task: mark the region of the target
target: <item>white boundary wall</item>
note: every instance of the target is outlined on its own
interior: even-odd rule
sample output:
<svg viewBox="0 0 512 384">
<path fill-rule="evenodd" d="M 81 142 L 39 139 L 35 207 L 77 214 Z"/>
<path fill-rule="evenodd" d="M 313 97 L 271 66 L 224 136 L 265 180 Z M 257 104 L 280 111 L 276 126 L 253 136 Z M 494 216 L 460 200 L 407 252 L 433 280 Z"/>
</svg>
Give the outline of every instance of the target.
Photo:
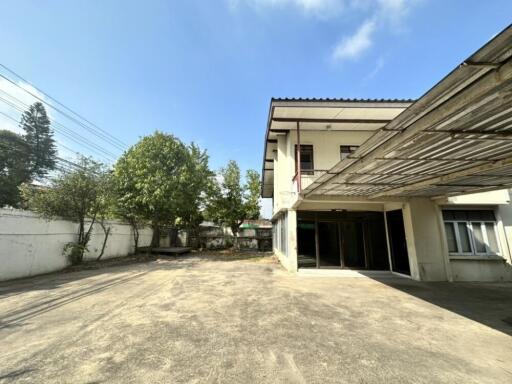
<svg viewBox="0 0 512 384">
<path fill-rule="evenodd" d="M 78 224 L 64 220 L 54 220 L 48 221 L 29 211 L 10 209 L 0 209 L 0 281 L 36 275 L 61 270 L 70 264 L 63 254 L 63 248 L 67 243 L 76 241 L 76 236 Z M 129 225 L 115 221 L 108 222 L 112 229 L 108 239 L 103 259 L 126 256 L 134 251 L 134 244 L 132 230 Z M 92 236 L 88 246 L 88 251 L 85 255 L 86 260 L 95 260 L 100 253 L 104 238 L 104 232 L 99 224 L 94 226 Z M 152 233 L 150 228 L 140 230 L 139 246 L 146 246 L 150 244 Z"/>
</svg>

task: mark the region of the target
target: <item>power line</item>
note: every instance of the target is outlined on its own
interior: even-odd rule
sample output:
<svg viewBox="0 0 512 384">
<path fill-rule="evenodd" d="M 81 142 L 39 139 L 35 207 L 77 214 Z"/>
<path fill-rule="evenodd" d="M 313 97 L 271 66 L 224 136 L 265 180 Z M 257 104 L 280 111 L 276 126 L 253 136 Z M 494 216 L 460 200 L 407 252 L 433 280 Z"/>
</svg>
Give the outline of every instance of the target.
<svg viewBox="0 0 512 384">
<path fill-rule="evenodd" d="M 86 138 L 63 125 L 63 124 L 53 119 L 52 123 L 52 127 L 55 131 L 59 133 L 78 144 L 82 146 L 86 146 L 90 150 L 94 152 L 102 157 L 108 161 L 115 161 L 116 156 L 111 152 L 106 150 L 102 147 L 92 142 Z M 21 113 L 25 111 L 21 108 L 12 102 L 0 97 L 0 100 L 14 109 Z M 0 91 L 6 94 L 10 97 L 18 101 L 22 105 L 28 108 L 28 105 L 22 102 L 14 96 L 9 95 L 4 91 L 0 89 Z M 20 124 L 17 120 L 10 116 L 0 111 L 0 113 L 8 118 L 17 124 Z M 32 127 L 32 125 L 28 124 L 27 125 Z M 104 156 L 107 155 L 108 157 Z"/>
<path fill-rule="evenodd" d="M 56 162 L 62 164 L 60 165 L 65 165 L 71 169 L 84 169 L 84 167 L 79 164 L 75 163 L 71 161 L 58 156 L 56 156 L 55 159 Z M 2 147 L 5 149 L 17 152 L 24 155 L 28 155 L 28 153 L 23 151 L 22 149 L 16 147 L 8 146 L 7 144 L 0 142 L 0 147 Z"/>
<path fill-rule="evenodd" d="M 75 132 L 71 129 L 67 127 L 63 124 L 54 119 L 53 118 L 52 124 L 60 127 L 71 135 L 79 137 L 79 141 L 80 140 L 87 144 L 90 149 L 91 145 L 93 147 L 109 156 L 113 159 L 115 159 L 116 155 L 109 151 L 108 151 L 101 146 L 97 144 L 92 142 L 78 133 Z M 7 93 L 3 90 L 1 88 L 0 91 L 23 106 L 26 110 L 30 106 L 19 99 L 14 96 Z M 13 103 L 6 100 L 0 97 L 0 100 L 2 100 L 7 104 L 16 109 L 21 113 L 25 113 L 23 109 Z"/>
<path fill-rule="evenodd" d="M 93 128 L 88 126 L 87 125 L 66 113 L 61 110 L 37 95 L 22 87 L 21 86 L 5 76 L 0 73 L 0 76 L 18 88 L 22 90 L 40 101 L 61 114 L 77 124 L 78 124 L 98 137 L 118 149 L 123 150 L 126 148 L 126 145 L 116 138 L 104 131 L 100 132 Z M 31 84 L 29 83 L 33 87 L 40 92 L 47 95 Z M 63 106 L 64 108 L 68 109 L 67 107 Z M 61 103 L 57 103 L 61 105 Z M 121 144 L 117 143 L 120 142 Z"/>
<path fill-rule="evenodd" d="M 83 147 L 87 147 L 88 150 L 93 152 L 104 159 L 108 162 L 114 161 L 113 155 L 109 155 L 108 157 L 104 155 L 93 147 L 90 145 L 95 145 L 82 141 L 87 139 L 81 140 L 79 135 L 77 134 L 79 137 L 78 139 L 71 134 L 66 132 L 67 131 L 54 128 L 56 132 L 57 132 L 68 139 Z M 8 115 L 0 111 L 0 114 L 10 119 L 16 124 L 19 124 L 15 119 Z M 59 141 L 55 140 L 59 145 L 69 150 L 71 150 Z M 81 152 L 74 150 L 70 151 L 77 153 Z M 33 127 L 32 125 L 28 124 L 28 126 Z M 100 150 L 104 153 L 106 151 Z M 2 99 L 0 96 L 0 102 Z M 108 151 L 107 154 L 108 156 Z"/>
<path fill-rule="evenodd" d="M 12 80 L 0 73 L 0 76 L 12 84 L 40 101 L 69 119 L 73 121 L 111 145 L 119 149 L 124 151 L 126 149 L 127 145 L 107 132 L 98 127 L 96 129 L 78 120 L 74 117 L 63 111 L 47 101 L 37 95 L 22 87 L 18 84 Z M 93 124 L 87 120 L 79 115 L 75 112 L 49 96 L 47 96 L 61 106 L 75 115 L 85 121 L 89 124 Z M 6 67 L 1 63 L 0 66 L 4 68 L 8 71 L 14 74 L 24 81 L 25 80 Z M 27 83 L 46 96 L 48 95 L 37 88 L 30 83 Z"/>
<path fill-rule="evenodd" d="M 116 141 L 121 145 L 125 147 L 127 146 L 126 144 L 114 136 L 99 127 L 72 109 L 63 104 L 30 82 L 14 71 L 3 64 L 0 63 L 0 66 L 13 75 L 21 80 L 25 83 L 28 84 L 51 100 L 83 120 L 98 130 L 111 138 Z"/>
</svg>

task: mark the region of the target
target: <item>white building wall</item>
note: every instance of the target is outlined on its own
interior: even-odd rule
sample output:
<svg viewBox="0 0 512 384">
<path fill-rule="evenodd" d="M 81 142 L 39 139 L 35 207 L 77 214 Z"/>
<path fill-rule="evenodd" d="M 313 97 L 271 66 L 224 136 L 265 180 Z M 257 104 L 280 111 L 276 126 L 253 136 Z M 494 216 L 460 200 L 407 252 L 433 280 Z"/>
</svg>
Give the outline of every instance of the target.
<svg viewBox="0 0 512 384">
<path fill-rule="evenodd" d="M 295 131 L 291 131 L 287 134 L 277 135 L 277 161 L 274 161 L 274 201 L 273 214 L 275 214 L 281 209 L 288 209 L 292 207 L 298 196 L 294 188 L 292 180 L 295 174 L 295 146 L 297 143 L 297 135 Z M 306 131 L 301 131 L 301 144 L 306 145 L 313 145 L 314 167 L 319 170 L 327 170 L 334 166 L 340 159 L 340 145 L 361 145 L 372 133 L 368 131 L 357 132 L 351 131 L 324 131 L 320 132 Z M 304 176 L 302 180 L 303 184 L 303 189 L 315 178 L 319 176 L 318 174 L 310 178 Z"/>
<path fill-rule="evenodd" d="M 497 231 L 499 242 L 501 255 L 497 257 L 488 257 L 484 256 L 480 258 L 476 257 L 472 258 L 460 257 L 449 257 L 452 277 L 454 281 L 512 281 L 512 251 L 511 247 L 512 241 L 512 205 L 510 204 L 495 206 L 482 206 L 480 203 L 479 208 L 494 209 L 497 220 Z M 503 191 L 495 191 L 500 193 L 503 199 Z M 507 197 L 509 192 L 505 190 Z M 496 193 L 495 196 L 500 196 Z"/>
<path fill-rule="evenodd" d="M 512 281 L 512 209 L 510 196 L 508 190 L 500 190 L 475 194 L 458 196 L 435 200 L 425 198 L 405 199 L 401 202 L 389 203 L 380 202 L 384 205 L 384 210 L 403 208 L 405 231 L 410 261 L 411 277 L 418 280 L 431 281 Z M 458 259 L 449 256 L 441 213 L 442 206 L 461 205 L 495 208 L 498 215 L 498 234 L 504 258 L 494 260 Z M 294 190 L 292 179 L 295 173 L 295 146 L 297 142 L 297 133 L 291 130 L 288 134 L 278 135 L 278 160 L 274 165 L 274 216 L 280 211 L 293 209 L 298 197 Z M 314 168 L 318 170 L 328 170 L 340 160 L 340 145 L 361 145 L 373 132 L 337 131 L 301 131 L 301 145 L 313 145 L 314 155 Z M 276 252 L 284 266 L 291 271 L 296 270 L 297 264 L 296 211 L 289 211 L 288 232 L 288 245 L 289 255 L 282 255 Z M 330 209 L 351 209 L 352 200 L 344 202 L 340 195 L 340 200 L 322 204 L 328 204 Z M 300 204 L 301 209 L 315 210 L 318 202 L 305 199 Z M 375 202 L 362 200 L 357 202 L 368 210 L 376 209 Z M 309 183 L 306 176 L 301 187 L 305 188 Z M 327 209 L 326 205 L 318 208 Z"/>
<path fill-rule="evenodd" d="M 54 220 L 48 221 L 40 218 L 35 214 L 28 211 L 5 209 L 0 209 L 0 281 L 36 275 L 61 270 L 70 264 L 63 254 L 63 248 L 67 243 L 76 241 L 77 224 L 63 220 Z M 112 229 L 102 259 L 125 256 L 133 252 L 134 246 L 132 231 L 129 225 L 118 222 L 110 222 Z M 87 260 L 95 260 L 100 253 L 104 238 L 103 231 L 99 225 L 95 225 L 85 258 Z M 150 244 L 152 233 L 151 229 L 144 229 L 140 231 L 139 246 L 146 246 Z"/>
<path fill-rule="evenodd" d="M 295 272 L 298 270 L 297 251 L 297 212 L 294 210 L 289 210 L 287 215 L 288 219 L 288 224 L 287 229 L 288 233 L 287 235 L 288 239 L 287 256 L 287 269 L 290 271 Z"/>
<path fill-rule="evenodd" d="M 414 198 L 405 204 L 405 209 L 403 210 L 405 231 L 411 271 L 411 277 L 416 280 L 429 281 L 447 281 L 447 272 L 443 236 L 444 229 L 440 227 L 439 214 L 436 204 L 429 199 L 423 198 Z"/>
<path fill-rule="evenodd" d="M 301 145 L 313 145 L 314 169 L 320 169 L 327 170 L 331 168 L 340 161 L 340 145 L 354 145 L 359 146 L 371 136 L 373 132 L 365 131 L 358 132 L 354 131 L 323 131 L 319 132 L 313 131 L 301 131 L 300 135 Z M 297 135 L 295 131 L 291 131 L 289 135 L 289 141 L 293 149 L 297 142 Z M 294 162 L 294 154 L 292 154 L 292 159 Z"/>
</svg>

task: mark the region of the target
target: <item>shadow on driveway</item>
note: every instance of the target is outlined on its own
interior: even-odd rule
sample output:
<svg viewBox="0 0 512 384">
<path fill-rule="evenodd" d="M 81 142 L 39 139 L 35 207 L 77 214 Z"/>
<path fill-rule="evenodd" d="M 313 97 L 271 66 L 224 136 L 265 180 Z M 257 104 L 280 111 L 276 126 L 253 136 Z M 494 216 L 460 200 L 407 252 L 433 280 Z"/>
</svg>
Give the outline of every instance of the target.
<svg viewBox="0 0 512 384">
<path fill-rule="evenodd" d="M 420 282 L 404 278 L 381 278 L 371 277 L 376 281 L 405 293 L 455 313 L 504 333 L 512 336 L 512 283 L 477 283 L 455 282 Z"/>
</svg>

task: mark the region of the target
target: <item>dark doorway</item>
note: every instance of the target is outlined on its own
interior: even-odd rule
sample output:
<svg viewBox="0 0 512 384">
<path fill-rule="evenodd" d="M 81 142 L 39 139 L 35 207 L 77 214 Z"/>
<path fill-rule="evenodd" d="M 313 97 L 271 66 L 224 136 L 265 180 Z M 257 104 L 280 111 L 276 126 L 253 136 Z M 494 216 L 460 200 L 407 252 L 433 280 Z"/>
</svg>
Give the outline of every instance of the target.
<svg viewBox="0 0 512 384">
<path fill-rule="evenodd" d="M 351 268 L 362 269 L 366 268 L 365 252 L 365 248 L 362 222 L 348 221 L 344 221 L 340 223 L 341 227 L 342 241 L 342 252 L 344 267 Z"/>
<path fill-rule="evenodd" d="M 368 270 L 390 270 L 388 251 L 385 229 L 384 214 L 383 212 L 378 212 L 367 216 L 364 225 L 365 251 Z"/>
<path fill-rule="evenodd" d="M 318 222 L 319 253 L 319 261 L 320 267 L 341 267 L 341 261 L 339 243 L 338 222 Z"/>
<path fill-rule="evenodd" d="M 316 256 L 315 229 L 315 221 L 311 220 L 303 220 L 299 218 L 297 227 L 298 249 L 298 267 L 301 268 L 316 267 L 317 263 Z"/>
<path fill-rule="evenodd" d="M 390 270 L 383 212 L 361 211 L 298 211 L 297 220 L 298 268 L 342 268 L 376 270 Z"/>
<path fill-rule="evenodd" d="M 395 210 L 386 212 L 386 217 L 387 221 L 392 267 L 392 271 L 400 273 L 410 275 L 410 269 L 404 225 L 402 210 Z"/>
</svg>

